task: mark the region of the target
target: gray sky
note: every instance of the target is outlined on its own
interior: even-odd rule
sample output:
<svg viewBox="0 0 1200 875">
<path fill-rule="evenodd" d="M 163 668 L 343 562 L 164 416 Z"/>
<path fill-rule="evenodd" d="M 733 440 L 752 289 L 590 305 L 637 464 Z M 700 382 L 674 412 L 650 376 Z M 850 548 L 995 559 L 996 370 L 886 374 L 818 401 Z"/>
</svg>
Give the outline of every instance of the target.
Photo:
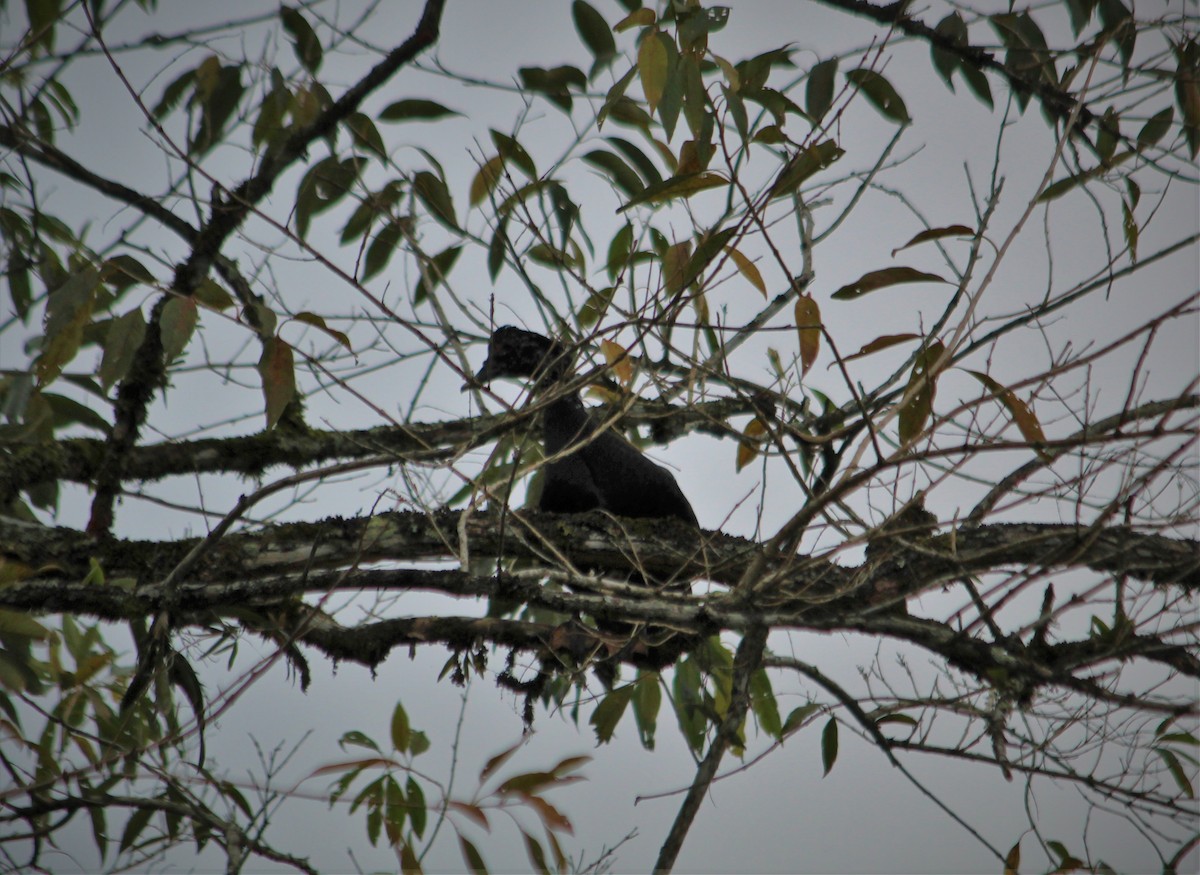
<svg viewBox="0 0 1200 875">
<path fill-rule="evenodd" d="M 820 721 L 747 770 L 730 757 L 684 847 L 677 871 L 993 872 L 997 862 L 895 771 L 877 750 L 843 729 L 840 758 L 829 776 L 821 777 Z M 286 786 L 323 763 L 343 758 L 335 740 L 351 728 L 383 740 L 397 699 L 434 746 L 417 764 L 429 775 L 446 775 L 462 692 L 437 678 L 445 653 L 392 654 L 374 677 L 360 667 L 317 665 L 310 691 L 303 695 L 278 664 L 209 729 L 209 761 L 243 778 L 255 767 L 255 745 L 305 741 L 281 782 Z M 682 796 L 637 800 L 686 788 L 695 770 L 664 701 L 655 752 L 642 750 L 629 714 L 611 744 L 596 749 L 584 705 L 579 729 L 562 715 L 538 714 L 533 738 L 508 768 L 535 771 L 573 754 L 591 753 L 585 781 L 555 793 L 552 799 L 576 824 L 568 852 L 587 861 L 636 829 L 617 857 L 617 872 L 649 869 Z M 1003 114 L 946 89 L 930 68 L 927 48 L 898 45 L 885 71 L 900 89 L 917 124 L 900 140 L 882 182 L 908 197 L 933 225 L 974 224 L 966 174 L 986 189 Z M 936 287 L 889 290 L 856 302 L 831 302 L 830 292 L 868 271 L 898 262 L 943 271 L 934 249 L 890 256 L 922 226 L 895 194 L 874 190 L 816 252 L 814 294 L 843 355 L 880 335 L 927 330 L 948 293 Z M 1118 871 L 1159 868 L 1144 842 L 1120 818 L 1099 816 L 1090 824 L 1074 790 L 1006 782 L 992 769 L 908 758 L 904 764 L 1002 851 L 1026 830 L 1026 804 L 1036 804 L 1044 835 L 1078 848 L 1085 829 L 1090 847 Z M 504 81 L 521 65 L 585 64 L 566 4 L 450 2 L 434 57 L 454 74 Z M 430 97 L 463 112 L 463 117 L 426 125 L 379 125 L 401 168 L 423 166 L 415 147 L 429 148 L 444 163 L 460 213 L 480 154 L 491 155 L 488 127 L 510 132 L 521 104 L 515 95 L 406 69 L 369 105 L 372 112 L 401 97 Z M 780 468 L 734 470 L 734 442 L 692 437 L 650 454 L 675 469 L 704 526 L 746 536 L 773 531 L 799 507 L 803 496 Z M 1166 261 L 1036 332 L 1010 338 L 976 365 L 1003 381 L 1023 379 L 1047 368 L 1049 351 L 1070 337 L 1102 343 L 1195 289 L 1198 268 L 1195 252 Z M 984 315 L 1014 313 L 1085 274 L 1103 257 L 1097 211 L 1082 199 L 1065 199 L 1035 212 L 994 280 Z M 78 132 L 59 141 L 69 153 L 88 156 L 98 171 L 125 180 L 161 179 L 167 170 L 160 145 L 144 132 L 138 109 L 102 58 L 78 63 L 71 86 L 85 116 Z M 733 61 L 790 42 L 802 69 L 837 52 L 868 46 L 875 30 L 811 4 L 733 2 L 729 26 L 711 40 L 713 50 Z M 284 806 L 271 833 L 277 845 L 308 856 L 323 872 L 394 867 L 390 851 L 369 847 L 360 817 L 297 799 Z M 259 390 L 252 371 L 219 386 L 203 368 L 180 377 L 150 420 L 167 435 L 187 435 L 195 425 L 235 416 L 221 432 L 244 433 L 261 427 Z M 469 796 L 482 763 L 521 735 L 520 704 L 485 678 L 472 682 L 458 752 L 456 792 Z M 998 241 L 1012 228 L 1047 169 L 1054 134 L 1032 108 L 1005 131 L 1000 152 L 1005 194 L 992 225 Z M 368 312 L 368 302 L 292 246 L 273 258 L 262 283 L 279 288 L 293 310 Z M 861 689 L 860 670 L 875 662 L 898 675 L 899 647 L 845 636 L 795 635 L 772 639 L 773 648 L 815 663 L 852 689 Z M 509 270 L 492 287 L 480 253 L 468 252 L 452 274 L 453 291 L 485 313 L 494 290 L 498 321 L 537 322 L 527 294 Z M 174 59 L 178 51 L 121 58 L 129 77 L 152 105 L 168 82 L 211 50 L 259 56 L 263 38 L 253 29 Z M 281 520 L 367 513 L 382 490 L 404 485 L 377 472 L 323 489 L 280 516 Z M 1197 370 L 1195 323 L 1170 325 L 1150 353 L 1151 397 L 1180 391 Z M 394 364 L 376 350 L 352 386 L 385 409 L 406 411 L 411 387 L 428 361 Z M 847 153 L 838 170 L 869 168 L 895 129 L 862 101 L 845 115 L 838 136 Z M 153 18 L 126 17 L 130 32 L 108 35 L 113 42 L 149 31 L 168 32 L 274 3 L 165 4 Z M 118 513 L 122 535 L 169 539 L 201 531 L 198 518 L 128 498 Z M 568 145 L 572 131 L 559 111 L 535 99 L 520 137 L 543 169 Z M 1146 253 L 1200 224 L 1193 190 L 1176 187 L 1141 238 Z M 618 197 L 593 175 L 592 187 L 573 187 L 599 254 L 618 225 Z M 373 411 L 337 389 L 311 397 L 311 423 L 354 429 L 381 424 Z M 206 480 L 147 487 L 148 493 L 225 512 L 248 484 Z M 441 368 L 413 418 L 432 422 L 476 412 L 448 368 Z M 1136 349 L 1097 365 L 1090 388 L 1097 415 L 1107 415 L 1123 402 Z M 497 816 L 491 835 L 472 835 L 494 871 L 522 871 L 528 866 L 519 833 Z M 710 293 L 709 304 L 736 325 L 762 305 L 757 293 L 736 276 Z M 794 355 L 794 334 L 783 331 L 746 345 L 733 360 L 749 380 L 769 381 L 766 346 Z M 391 4 L 361 36 L 374 46 L 392 46 L 408 34 L 419 4 Z M 350 46 L 328 59 L 320 75 L 335 96 L 374 62 L 375 54 Z M 400 256 L 367 286 L 402 311 L 415 278 Z M 348 270 L 355 252 L 336 243 L 342 211 L 314 220 L 310 243 Z M 930 506 L 944 521 L 969 508 L 979 493 L 953 483 L 932 494 Z M 54 179 L 51 205 L 110 216 L 112 206 Z M 217 360 L 246 342 L 245 333 L 215 321 L 204 323 L 203 344 Z M 448 829 L 426 862 L 427 872 L 461 868 L 458 846 Z M 213 698 L 250 666 L 250 646 L 231 674 L 220 662 L 205 671 L 206 692 Z M 978 384 L 962 373 L 946 375 L 938 404 L 979 396 Z M 897 351 L 856 362 L 857 378 L 869 383 L 904 361 Z M 818 693 L 790 678 L 775 681 L 783 714 Z M 826 352 L 808 379 L 840 400 L 844 390 Z M 409 594 L 387 607 L 390 616 L 416 614 L 447 603 Z M 171 857 L 171 871 L 220 868 L 214 853 L 193 861 L 186 847 Z M 232 150 L 210 166 L 235 181 L 246 173 L 246 155 Z M 282 179 L 268 208 L 285 212 L 299 179 L 295 172 Z M 60 525 L 83 525 L 87 500 L 63 500 Z M 773 295 L 785 288 L 785 274 L 765 258 L 762 270 Z M 910 654 L 912 675 L 927 685 L 935 675 L 924 656 Z M 412 352 L 413 339 L 395 326 L 381 326 L 389 343 Z M 816 208 L 817 229 L 827 226 L 845 200 Z M 346 25 L 358 3 L 319 7 Z M 180 254 L 174 239 L 147 240 L 169 259 Z M 451 239 L 434 227 L 423 242 L 433 252 Z M 891 494 L 864 495 L 881 514 L 891 510 Z M 549 271 L 536 274 L 548 294 L 562 300 Z M 1075 423 L 1051 419 L 1048 432 L 1069 434 Z M 100 240 L 128 221 L 124 217 L 91 233 Z M 86 831 L 77 852 L 82 870 L 90 866 Z M 19 350 L 3 350 L 0 366 L 21 364 Z M 750 741 L 746 762 L 768 747 L 758 736 Z M 616 22 L 618 5 L 596 1 L 597 9 Z M 366 325 L 358 325 L 355 343 L 374 341 Z M 328 785 L 317 779 L 302 789 L 320 796 Z M 482 232 L 482 214 L 471 212 L 467 227 Z M 1025 838 L 1026 860 L 1037 860 L 1035 840 Z M 277 63 L 291 66 L 290 48 L 282 44 Z M 939 594 L 919 605 L 937 615 Z M 347 608 L 341 619 L 350 623 L 364 602 Z M 674 229 L 681 238 L 692 231 L 679 216 Z M 627 128 L 601 131 L 636 140 Z M 516 386 L 499 389 L 508 399 L 520 397 Z M 590 177 L 577 162 L 572 180 Z M 806 547 L 832 546 L 818 535 Z M 1037 508 L 1057 522 L 1058 508 Z M 262 257 L 247 247 L 246 264 Z"/>
</svg>

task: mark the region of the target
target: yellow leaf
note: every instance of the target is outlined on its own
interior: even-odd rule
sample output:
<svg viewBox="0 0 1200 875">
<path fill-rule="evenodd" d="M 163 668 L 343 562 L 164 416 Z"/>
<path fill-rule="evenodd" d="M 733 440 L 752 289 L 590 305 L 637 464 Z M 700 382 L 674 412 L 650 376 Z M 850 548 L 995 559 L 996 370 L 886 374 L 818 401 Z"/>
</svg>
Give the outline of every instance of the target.
<svg viewBox="0 0 1200 875">
<path fill-rule="evenodd" d="M 767 298 L 767 289 L 761 274 L 754 263 L 736 248 L 728 247 L 727 251 L 742 275 L 763 295 L 764 299 Z"/>
<path fill-rule="evenodd" d="M 601 342 L 601 350 L 622 385 L 629 386 L 633 377 L 633 363 L 626 349 L 613 341 L 607 340 Z"/>
<path fill-rule="evenodd" d="M 663 256 L 662 267 L 665 290 L 674 297 L 684 291 L 686 268 L 689 263 L 691 251 L 691 242 L 685 240 L 668 247 Z"/>
<path fill-rule="evenodd" d="M 501 156 L 497 155 L 491 158 L 481 166 L 472 181 L 469 190 L 469 205 L 473 207 L 481 203 L 497 186 L 501 180 L 504 161 Z"/>
<path fill-rule="evenodd" d="M 1029 443 L 1043 460 L 1048 462 L 1053 458 L 1044 447 L 1046 439 L 1040 423 L 1030 407 L 1017 396 L 1015 392 L 999 383 L 989 376 L 980 372 L 968 371 L 990 390 L 1009 412 L 1025 440 Z"/>
<path fill-rule="evenodd" d="M 736 459 L 736 471 L 739 471 L 756 458 L 759 453 L 759 446 L 767 432 L 766 425 L 757 417 L 749 423 L 744 431 L 738 447 Z"/>
<path fill-rule="evenodd" d="M 794 310 L 795 320 L 799 335 L 800 354 L 802 367 L 802 374 L 807 373 L 816 359 L 820 349 L 821 331 L 821 317 L 819 307 L 816 301 L 807 294 L 798 298 Z"/>
<path fill-rule="evenodd" d="M 638 53 L 638 72 L 645 96 L 651 112 L 655 111 L 663 95 L 668 71 L 668 55 L 665 47 L 659 39 L 657 30 L 651 30 L 644 35 Z"/>
<path fill-rule="evenodd" d="M 654 24 L 656 20 L 656 15 L 654 10 L 646 7 L 643 7 L 632 12 L 619 22 L 612 27 L 615 32 L 622 32 L 633 27 L 644 26 L 648 26 Z"/>
</svg>

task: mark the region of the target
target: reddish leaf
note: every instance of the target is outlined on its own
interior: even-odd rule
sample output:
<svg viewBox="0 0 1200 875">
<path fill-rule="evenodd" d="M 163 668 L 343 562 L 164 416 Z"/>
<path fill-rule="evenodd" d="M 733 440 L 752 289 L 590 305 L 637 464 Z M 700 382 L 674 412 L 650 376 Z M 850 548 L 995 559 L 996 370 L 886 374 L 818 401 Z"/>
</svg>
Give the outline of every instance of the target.
<svg viewBox="0 0 1200 875">
<path fill-rule="evenodd" d="M 906 389 L 909 400 L 901 410 L 899 416 L 899 434 L 902 444 L 908 444 L 922 432 L 931 415 L 936 389 L 936 375 L 929 372 L 943 353 L 944 347 L 941 342 L 934 342 L 919 354 L 913 366 Z"/>
<path fill-rule="evenodd" d="M 948 282 L 941 277 L 905 266 L 898 266 L 869 272 L 854 282 L 840 288 L 831 297 L 836 300 L 851 300 L 878 289 L 899 284 L 919 282 Z"/>
<path fill-rule="evenodd" d="M 869 355 L 898 344 L 921 338 L 919 334 L 906 333 L 902 334 L 882 336 L 865 344 L 858 352 L 846 358 L 846 362 Z"/>
<path fill-rule="evenodd" d="M 918 244 L 947 237 L 970 237 L 975 235 L 975 231 L 970 227 L 963 225 L 952 225 L 944 227 L 928 229 L 917 234 L 902 246 L 892 250 L 891 255 L 895 256 L 898 252 Z"/>
</svg>

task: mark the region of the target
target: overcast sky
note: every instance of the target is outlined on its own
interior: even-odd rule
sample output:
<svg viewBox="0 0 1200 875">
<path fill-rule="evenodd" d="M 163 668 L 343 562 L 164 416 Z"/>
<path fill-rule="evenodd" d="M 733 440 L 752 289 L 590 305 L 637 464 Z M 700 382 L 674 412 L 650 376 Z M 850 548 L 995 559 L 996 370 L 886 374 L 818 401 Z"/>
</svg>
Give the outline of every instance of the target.
<svg viewBox="0 0 1200 875">
<path fill-rule="evenodd" d="M 730 756 L 688 838 L 678 864 L 680 872 L 764 871 L 995 872 L 997 861 L 893 769 L 879 751 L 844 731 L 838 763 L 823 779 L 817 723 L 744 772 Z M 324 763 L 344 757 L 335 740 L 351 728 L 384 740 L 397 699 L 434 744 L 419 764 L 429 775 L 446 775 L 463 692 L 436 679 L 447 655 L 425 648 L 412 659 L 396 651 L 378 671 L 315 662 L 313 686 L 305 695 L 278 664 L 208 730 L 210 767 L 244 779 L 256 770 L 256 745 L 304 742 L 281 781 L 285 786 Z M 644 752 L 628 714 L 610 745 L 596 749 L 584 705 L 578 729 L 566 716 L 539 712 L 530 744 L 511 764 L 513 771 L 545 768 L 567 755 L 591 753 L 585 781 L 555 793 L 553 800 L 576 824 L 570 853 L 586 861 L 635 832 L 618 853 L 616 871 L 645 871 L 651 866 L 695 769 L 664 702 L 655 752 Z M 972 98 L 950 94 L 930 68 L 927 48 L 898 45 L 885 68 L 917 122 L 892 154 L 904 163 L 883 180 L 911 197 L 933 226 L 974 222 L 965 168 L 986 188 L 1002 118 Z M 927 288 L 838 305 L 827 298 L 832 290 L 892 261 L 890 253 L 921 228 L 898 197 L 871 192 L 843 228 L 817 250 L 814 292 L 843 353 L 877 336 L 926 329 L 946 293 Z M 524 65 L 586 64 L 566 3 L 450 1 L 433 57 L 455 74 L 503 81 Z M 1044 835 L 1078 849 L 1087 811 L 1074 792 L 1039 783 L 1033 792 L 987 768 L 906 758 L 906 766 L 1002 851 L 1026 829 L 1026 805 L 1036 806 Z M 802 493 L 780 473 L 762 490 L 762 468 L 734 472 L 734 442 L 693 437 L 650 453 L 673 468 L 705 527 L 748 536 L 773 532 L 799 505 Z M 464 116 L 424 126 L 380 126 L 388 146 L 426 146 L 444 163 L 460 211 L 490 126 L 510 131 L 520 100 L 494 89 L 462 86 L 447 77 L 405 69 L 369 104 L 372 112 L 401 97 L 430 97 L 461 111 Z M 127 181 L 161 178 L 167 164 L 132 100 L 101 57 L 77 64 L 69 81 L 84 115 L 79 132 L 59 144 L 103 173 Z M 1080 335 L 1102 341 L 1196 288 L 1198 270 L 1195 252 L 1147 271 L 1037 336 L 1013 337 L 989 368 L 1000 379 L 1027 377 L 1045 360 L 1047 342 Z M 875 29 L 811 3 L 734 1 L 728 27 L 713 39 L 712 49 L 733 60 L 791 43 L 800 68 L 878 37 Z M 1098 218 L 1086 205 L 1062 203 L 1038 213 L 997 279 L 1002 301 L 992 312 L 1013 312 L 1097 260 Z M 319 798 L 328 785 L 318 780 L 303 785 L 318 800 L 285 804 L 271 834 L 276 845 L 307 855 L 323 871 L 394 868 L 394 857 L 366 842 L 362 818 L 331 810 Z M 258 389 L 252 374 L 218 387 L 202 373 L 180 377 L 152 422 L 167 435 L 186 435 L 195 424 L 235 417 L 222 431 L 241 434 L 260 428 Z M 469 796 L 481 763 L 522 735 L 521 703 L 483 678 L 471 683 L 461 726 L 456 789 Z M 993 227 L 1008 229 L 1045 173 L 1054 135 L 1033 108 L 1004 133 L 1005 196 Z M 855 689 L 860 669 L 875 663 L 896 670 L 900 647 L 843 636 L 794 635 L 771 642 L 778 651 L 798 655 Z M 298 254 L 275 259 L 263 282 L 281 289 L 293 310 L 369 311 L 350 289 L 313 261 Z M 211 49 L 257 58 L 264 38 L 251 29 L 175 59 L 179 49 L 122 59 L 129 77 L 152 106 L 167 83 Z M 454 271 L 454 289 L 485 314 L 494 291 L 498 321 L 538 325 L 527 294 L 510 272 L 493 285 L 474 253 Z M 366 513 L 385 489 L 402 489 L 397 472 L 376 472 L 321 491 L 282 516 L 294 520 Z M 110 42 L 275 7 L 271 2 L 164 3 L 153 19 L 130 15 Z M 1120 871 L 1159 868 L 1145 843 L 1122 819 L 1100 816 L 1086 833 L 1089 847 Z M 1177 324 L 1151 354 L 1160 395 L 1179 391 L 1197 371 L 1196 332 Z M 145 539 L 199 533 L 197 517 L 128 498 L 118 512 L 121 534 Z M 847 114 L 840 134 L 847 166 L 869 168 L 895 129 L 865 104 Z M 559 111 L 535 99 L 521 139 L 542 168 L 560 154 L 572 132 Z M 407 391 L 428 361 L 389 365 L 355 379 L 354 387 L 388 410 L 407 411 Z M 1171 194 L 1141 242 L 1146 252 L 1200 224 L 1193 189 Z M 371 409 L 335 391 L 310 398 L 313 425 L 358 428 L 381 424 Z M 443 367 L 413 419 L 436 421 L 478 412 L 456 388 L 462 378 Z M 474 836 L 494 871 L 521 871 L 528 865 L 520 835 L 499 817 L 490 836 Z M 374 46 L 391 47 L 410 33 L 419 3 L 388 3 L 361 36 Z M 618 197 L 597 177 L 585 221 L 599 249 L 618 225 Z M 320 74 L 335 96 L 374 62 L 374 54 L 351 46 L 329 58 Z M 1105 416 L 1121 403 L 1131 363 L 1119 357 L 1096 370 L 1097 411 Z M 713 292 L 709 303 L 736 324 L 762 304 L 756 292 L 734 279 Z M 750 380 L 768 381 L 765 348 L 791 343 L 793 335 L 780 333 L 748 345 L 734 358 Z M 47 188 L 55 208 L 108 216 L 112 207 L 55 179 Z M 369 286 L 400 308 L 414 280 L 399 258 Z M 337 215 L 314 221 L 311 243 L 351 267 L 354 253 L 337 244 Z M 223 513 L 248 486 L 237 480 L 202 484 L 204 506 Z M 462 868 L 457 844 L 448 830 L 427 861 L 427 872 Z M 245 342 L 245 335 L 205 326 L 204 343 L 214 359 Z M 931 507 L 944 521 L 971 504 L 970 493 L 939 490 Z M 171 871 L 219 869 L 223 861 L 211 852 L 196 861 L 186 847 L 171 856 Z M 171 482 L 147 491 L 191 505 L 200 499 L 196 482 Z M 387 606 L 392 617 L 417 614 L 446 603 L 414 594 Z M 790 679 L 778 685 L 784 714 L 818 693 Z M 219 661 L 205 671 L 206 692 L 214 698 L 238 678 Z M 83 494 L 63 500 L 60 525 L 82 526 L 88 503 Z M 811 379 L 832 394 L 841 385 L 825 357 Z M 319 7 L 344 24 L 355 20 L 357 1 Z M 392 325 L 382 329 L 396 348 L 415 352 L 412 338 Z M 277 185 L 276 209 L 292 197 L 298 177 L 292 173 Z M 786 287 L 783 272 L 763 261 L 772 295 Z M 246 173 L 245 156 L 229 155 L 225 166 L 234 182 Z M 935 670 L 919 655 L 908 668 L 928 683 Z M 22 365 L 19 350 L 0 350 L 0 367 Z M 91 840 L 84 830 L 76 859 L 87 870 Z M 180 254 L 175 240 L 150 241 L 168 258 Z M 618 3 L 594 2 L 611 22 L 620 16 Z M 395 154 L 400 166 L 421 167 L 417 152 Z M 248 642 L 236 668 L 249 669 L 255 646 Z M 871 495 L 875 509 L 889 511 L 891 496 Z M 746 762 L 767 747 L 760 737 L 751 741 Z M 918 607 L 937 614 L 939 593 Z M 49 855 L 45 862 L 66 871 L 71 863 Z M 817 207 L 819 228 L 836 210 Z M 865 367 L 897 367 L 899 355 Z M 1036 861 L 1035 841 L 1025 841 L 1026 859 Z M 91 233 L 101 239 L 112 230 L 101 223 Z M 519 397 L 519 387 L 497 388 L 509 398 Z"/>
</svg>

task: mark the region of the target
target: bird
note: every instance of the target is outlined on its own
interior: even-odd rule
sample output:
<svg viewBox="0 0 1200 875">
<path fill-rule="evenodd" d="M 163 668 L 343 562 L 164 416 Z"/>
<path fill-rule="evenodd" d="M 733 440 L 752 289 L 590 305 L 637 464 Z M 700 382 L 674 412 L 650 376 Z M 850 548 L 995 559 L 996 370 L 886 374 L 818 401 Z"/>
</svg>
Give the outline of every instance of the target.
<svg viewBox="0 0 1200 875">
<path fill-rule="evenodd" d="M 547 458 L 559 456 L 545 466 L 543 486 L 538 506 L 541 511 L 572 514 L 601 508 L 617 516 L 656 519 L 677 519 L 699 529 L 696 514 L 670 471 L 655 463 L 611 429 L 598 430 L 598 423 L 588 412 L 576 392 L 558 392 L 543 413 L 544 449 Z M 532 380 L 531 393 L 553 392 L 573 376 L 570 356 L 561 344 L 542 335 L 512 326 L 495 328 L 489 340 L 487 358 L 474 379 L 484 385 L 497 378 L 524 378 Z"/>
</svg>

